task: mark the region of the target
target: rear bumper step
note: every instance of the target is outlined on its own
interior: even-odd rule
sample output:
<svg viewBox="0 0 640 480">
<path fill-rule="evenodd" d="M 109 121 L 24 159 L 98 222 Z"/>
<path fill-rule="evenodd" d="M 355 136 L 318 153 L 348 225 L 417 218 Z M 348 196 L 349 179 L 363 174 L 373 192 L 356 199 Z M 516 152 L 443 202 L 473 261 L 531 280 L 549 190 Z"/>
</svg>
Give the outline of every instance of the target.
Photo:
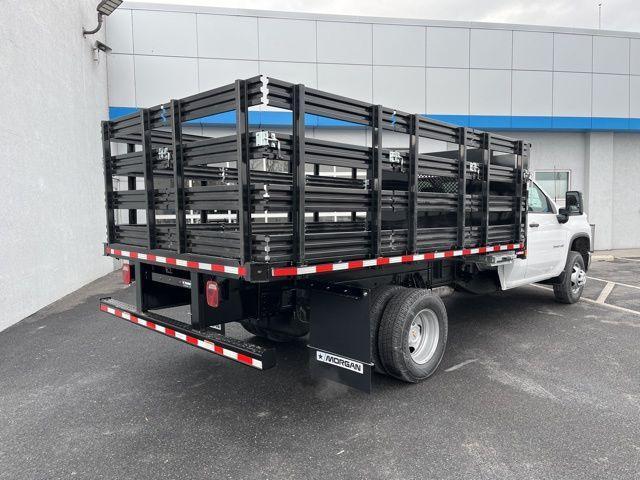
<svg viewBox="0 0 640 480">
<path fill-rule="evenodd" d="M 275 349 L 265 348 L 212 332 L 204 332 L 190 328 L 190 326 L 167 317 L 149 312 L 139 313 L 135 307 L 110 298 L 102 298 L 100 302 L 100 310 L 169 337 L 179 340 L 207 351 L 261 370 L 265 370 L 274 367 L 276 363 Z"/>
</svg>

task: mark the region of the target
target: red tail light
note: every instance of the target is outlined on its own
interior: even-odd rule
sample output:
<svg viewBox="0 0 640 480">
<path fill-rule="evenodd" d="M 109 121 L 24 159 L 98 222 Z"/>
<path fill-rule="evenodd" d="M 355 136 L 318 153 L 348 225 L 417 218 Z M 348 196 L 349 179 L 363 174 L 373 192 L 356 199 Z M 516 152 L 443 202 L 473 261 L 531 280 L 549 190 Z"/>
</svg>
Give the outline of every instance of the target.
<svg viewBox="0 0 640 480">
<path fill-rule="evenodd" d="M 122 269 L 122 280 L 124 284 L 130 284 L 131 282 L 131 265 L 129 264 L 123 264 Z"/>
<path fill-rule="evenodd" d="M 207 281 L 205 288 L 206 301 L 209 306 L 216 309 L 219 305 L 219 288 L 217 282 L 211 280 Z"/>
</svg>

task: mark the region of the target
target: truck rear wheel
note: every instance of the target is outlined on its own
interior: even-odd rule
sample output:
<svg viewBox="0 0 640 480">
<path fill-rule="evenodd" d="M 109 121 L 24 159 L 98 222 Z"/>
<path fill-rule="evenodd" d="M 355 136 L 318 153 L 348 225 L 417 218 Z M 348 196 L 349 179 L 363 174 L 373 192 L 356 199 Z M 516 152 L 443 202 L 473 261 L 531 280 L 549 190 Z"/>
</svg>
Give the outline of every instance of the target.
<svg viewBox="0 0 640 480">
<path fill-rule="evenodd" d="M 423 289 L 408 289 L 395 295 L 387 306 L 382 317 L 378 334 L 378 342 L 379 354 L 383 365 L 388 374 L 403 381 L 413 383 L 426 379 L 435 372 L 444 354 L 448 330 L 448 321 L 445 306 L 440 298 Z"/>
<path fill-rule="evenodd" d="M 586 274 L 584 260 L 581 254 L 575 251 L 570 251 L 568 255 L 562 282 L 553 286 L 555 298 L 558 302 L 569 304 L 577 302 L 581 297 L 586 281 Z"/>
<path fill-rule="evenodd" d="M 385 309 L 392 297 L 400 292 L 406 289 L 399 285 L 383 285 L 373 290 L 369 316 L 371 328 L 371 348 L 372 360 L 374 364 L 374 369 L 379 373 L 386 373 L 385 369 L 381 361 L 378 351 L 378 335 L 380 323 Z"/>
</svg>

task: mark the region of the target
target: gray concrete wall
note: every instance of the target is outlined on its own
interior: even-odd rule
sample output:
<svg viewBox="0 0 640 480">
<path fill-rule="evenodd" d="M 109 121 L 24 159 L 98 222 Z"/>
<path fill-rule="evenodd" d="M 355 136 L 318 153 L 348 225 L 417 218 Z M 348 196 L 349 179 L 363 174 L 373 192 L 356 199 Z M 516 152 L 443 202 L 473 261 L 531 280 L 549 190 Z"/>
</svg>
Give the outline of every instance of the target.
<svg viewBox="0 0 640 480">
<path fill-rule="evenodd" d="M 93 60 L 92 37 L 82 38 L 82 26 L 93 28 L 96 22 L 95 1 L 64 0 L 53 2 L 7 0 L 1 2 L 0 25 L 0 142 L 2 149 L 2 186 L 0 190 L 0 293 L 0 330 L 113 269 L 113 261 L 101 256 L 101 244 L 105 239 L 104 197 L 99 122 L 107 117 L 106 61 L 103 55 L 99 63 Z"/>
<path fill-rule="evenodd" d="M 611 196 L 612 208 L 612 239 L 611 248 L 615 249 L 630 248 L 638 248 L 640 244 L 640 135 L 633 134 L 615 133 L 613 137 L 613 180 Z"/>
</svg>

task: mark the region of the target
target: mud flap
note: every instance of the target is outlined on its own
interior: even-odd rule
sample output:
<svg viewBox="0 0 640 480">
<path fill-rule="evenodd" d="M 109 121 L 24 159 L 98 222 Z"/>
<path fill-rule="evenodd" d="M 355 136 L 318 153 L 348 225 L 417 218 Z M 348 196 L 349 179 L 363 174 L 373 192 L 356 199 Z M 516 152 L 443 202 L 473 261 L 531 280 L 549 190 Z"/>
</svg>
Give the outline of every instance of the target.
<svg viewBox="0 0 640 480">
<path fill-rule="evenodd" d="M 370 347 L 370 323 L 369 316 L 370 292 L 366 289 L 339 284 L 326 284 L 314 283 L 310 285 L 311 324 L 309 340 L 310 364 L 312 374 L 370 393 L 371 389 L 372 362 Z"/>
</svg>

